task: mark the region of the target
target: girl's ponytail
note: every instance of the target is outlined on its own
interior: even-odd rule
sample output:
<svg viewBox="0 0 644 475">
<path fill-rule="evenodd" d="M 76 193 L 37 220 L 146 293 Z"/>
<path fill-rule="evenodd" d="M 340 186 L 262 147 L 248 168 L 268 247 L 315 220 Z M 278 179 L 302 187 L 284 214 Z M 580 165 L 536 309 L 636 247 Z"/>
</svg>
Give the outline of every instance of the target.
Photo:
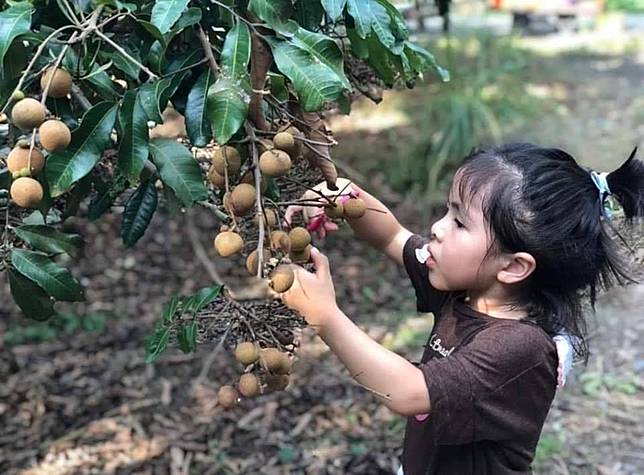
<svg viewBox="0 0 644 475">
<path fill-rule="evenodd" d="M 636 217 L 640 217 L 644 216 L 644 162 L 634 159 L 638 148 L 635 147 L 628 159 L 616 170 L 607 175 L 606 180 L 610 189 L 610 193 L 617 198 L 623 208 L 625 216 L 629 221 Z"/>
</svg>

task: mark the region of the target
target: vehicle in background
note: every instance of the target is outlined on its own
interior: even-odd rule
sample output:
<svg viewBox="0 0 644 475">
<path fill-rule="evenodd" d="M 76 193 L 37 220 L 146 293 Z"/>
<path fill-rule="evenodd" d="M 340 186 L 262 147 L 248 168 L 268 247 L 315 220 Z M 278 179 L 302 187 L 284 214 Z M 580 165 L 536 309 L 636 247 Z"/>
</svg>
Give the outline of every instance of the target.
<svg viewBox="0 0 644 475">
<path fill-rule="evenodd" d="M 495 10 L 507 12 L 513 14 L 513 27 L 520 29 L 531 29 L 536 23 L 549 25 L 557 30 L 571 29 L 576 30 L 583 25 L 594 25 L 596 18 L 604 9 L 604 0 L 490 0 L 490 7 Z"/>
</svg>

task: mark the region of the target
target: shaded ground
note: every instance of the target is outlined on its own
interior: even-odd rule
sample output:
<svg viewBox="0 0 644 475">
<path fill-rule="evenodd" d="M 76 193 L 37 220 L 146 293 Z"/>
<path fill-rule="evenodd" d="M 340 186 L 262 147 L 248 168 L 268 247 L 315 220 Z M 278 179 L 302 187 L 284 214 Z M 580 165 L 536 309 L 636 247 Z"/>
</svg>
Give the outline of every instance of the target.
<svg viewBox="0 0 644 475">
<path fill-rule="evenodd" d="M 88 288 L 88 304 L 68 307 L 84 317 L 97 312 L 108 316 L 105 330 L 98 332 L 76 332 L 46 343 L 0 347 L 0 473 L 58 474 L 95 473 L 269 473 L 366 473 L 392 473 L 397 466 L 404 421 L 379 405 L 369 393 L 356 386 L 323 344 L 306 332 L 290 389 L 246 403 L 226 414 L 213 404 L 217 388 L 239 371 L 228 353 L 222 352 L 210 367 L 206 360 L 214 345 L 202 346 L 196 355 L 185 356 L 172 349 L 152 367 L 143 362 L 143 337 L 150 331 L 168 295 L 191 292 L 212 282 L 194 254 L 180 217 L 170 221 L 156 216 L 150 229 L 134 250 L 122 250 L 117 234 L 117 218 L 106 217 L 96 224 L 77 221 L 89 243 L 87 258 L 79 262 L 76 271 Z M 538 474 L 634 474 L 644 472 L 643 386 L 644 352 L 640 339 L 644 331 L 644 288 L 633 287 L 603 297 L 592 326 L 592 356 L 587 369 L 577 368 L 567 388 L 557 396 L 544 432 L 537 461 Z M 558 143 L 599 169 L 612 169 L 603 158 L 620 161 L 637 141 L 642 146 L 644 105 L 640 101 L 644 70 L 639 52 L 620 58 L 573 55 L 548 60 L 563 73 L 543 88 L 548 94 L 558 91 L 558 107 L 526 130 L 515 132 L 520 137 Z M 340 306 L 374 336 L 413 358 L 424 342 L 423 322 L 415 319 L 412 291 L 402 272 L 342 231 L 320 246 L 331 258 Z M 425 213 L 417 199 L 403 197 L 387 189 L 385 177 L 370 173 L 365 187 L 383 199 L 406 226 L 421 234 L 427 229 Z M 370 161 L 383 158 L 374 154 L 395 147 L 395 132 L 366 136 L 361 132 L 344 136 L 337 154 L 360 172 L 363 164 L 349 153 L 353 150 L 369 151 Z M 1 281 L 0 339 L 24 324 L 13 306 L 7 307 L 6 282 Z M 201 242 L 208 246 L 216 223 L 206 212 L 195 215 Z M 207 377 L 196 379 L 205 366 Z M 396 133 L 411 133 L 409 125 Z"/>
</svg>

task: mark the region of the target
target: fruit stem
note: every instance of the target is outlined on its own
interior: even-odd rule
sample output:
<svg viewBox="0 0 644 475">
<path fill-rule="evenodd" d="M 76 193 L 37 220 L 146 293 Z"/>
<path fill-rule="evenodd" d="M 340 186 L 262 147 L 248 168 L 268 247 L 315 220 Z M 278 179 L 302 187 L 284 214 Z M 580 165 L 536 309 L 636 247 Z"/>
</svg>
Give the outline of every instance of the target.
<svg viewBox="0 0 644 475">
<path fill-rule="evenodd" d="M 246 131 L 251 140 L 251 149 L 254 171 L 253 169 L 256 193 L 256 214 L 258 219 L 259 233 L 257 251 L 257 277 L 261 279 L 263 276 L 263 253 L 265 233 L 264 225 L 263 212 L 261 185 L 261 172 L 259 166 L 259 162 L 257 144 L 255 132 L 253 126 L 246 120 L 245 125 Z"/>
</svg>

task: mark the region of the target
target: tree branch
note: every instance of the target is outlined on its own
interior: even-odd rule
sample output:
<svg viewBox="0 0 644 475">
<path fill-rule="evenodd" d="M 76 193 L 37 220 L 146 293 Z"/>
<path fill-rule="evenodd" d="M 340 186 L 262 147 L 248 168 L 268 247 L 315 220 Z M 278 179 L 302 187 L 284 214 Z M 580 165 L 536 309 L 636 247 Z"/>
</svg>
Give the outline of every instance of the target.
<svg viewBox="0 0 644 475">
<path fill-rule="evenodd" d="M 268 130 L 269 127 L 263 114 L 262 109 L 263 94 L 259 91 L 263 90 L 268 70 L 272 62 L 272 55 L 270 51 L 256 33 L 252 33 L 251 40 L 251 84 L 252 92 L 249 107 L 249 118 L 259 130 Z"/>
<path fill-rule="evenodd" d="M 202 28 L 200 24 L 197 24 L 197 31 L 199 39 L 201 43 L 202 48 L 208 60 L 210 68 L 213 74 L 215 79 L 219 76 L 219 67 L 216 61 L 212 52 L 211 45 L 207 35 Z"/>
</svg>

